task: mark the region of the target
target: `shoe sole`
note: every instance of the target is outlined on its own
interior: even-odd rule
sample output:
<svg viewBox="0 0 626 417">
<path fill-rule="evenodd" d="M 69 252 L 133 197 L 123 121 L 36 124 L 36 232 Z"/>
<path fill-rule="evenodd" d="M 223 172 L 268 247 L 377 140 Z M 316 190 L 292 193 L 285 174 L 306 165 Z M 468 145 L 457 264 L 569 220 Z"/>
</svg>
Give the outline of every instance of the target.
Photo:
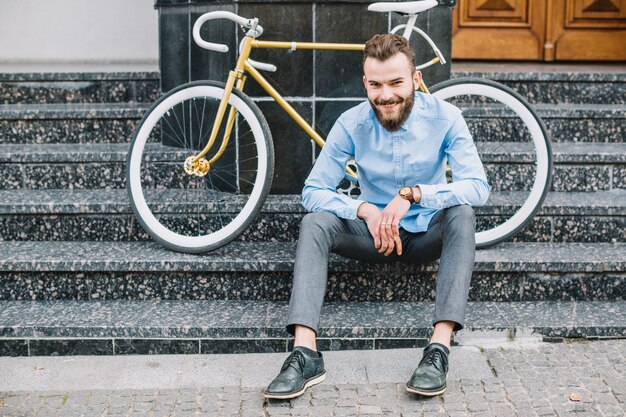
<svg viewBox="0 0 626 417">
<path fill-rule="evenodd" d="M 436 396 L 441 394 L 445 392 L 446 388 L 446 386 L 443 387 L 443 388 L 431 391 L 427 390 L 423 390 L 416 388 L 407 385 L 406 388 L 407 391 L 412 393 L 419 394 L 425 396 Z"/>
<path fill-rule="evenodd" d="M 265 392 L 264 394 L 265 398 L 272 399 L 289 399 L 297 397 L 303 394 L 307 388 L 320 383 L 324 381 L 326 377 L 326 370 L 323 373 L 309 380 L 305 383 L 303 388 L 298 391 L 290 393 L 280 394 L 271 393 Z"/>
</svg>

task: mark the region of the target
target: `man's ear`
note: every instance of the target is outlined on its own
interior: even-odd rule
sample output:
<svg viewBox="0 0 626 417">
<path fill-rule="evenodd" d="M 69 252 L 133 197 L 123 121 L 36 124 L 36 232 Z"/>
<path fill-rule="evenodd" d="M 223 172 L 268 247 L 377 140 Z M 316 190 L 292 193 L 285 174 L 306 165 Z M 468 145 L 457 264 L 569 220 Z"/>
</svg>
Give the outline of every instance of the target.
<svg viewBox="0 0 626 417">
<path fill-rule="evenodd" d="M 363 75 L 363 80 L 364 86 L 367 90 L 367 79 L 365 75 Z"/>
<path fill-rule="evenodd" d="M 422 78 L 421 71 L 415 71 L 413 75 L 413 80 L 415 87 L 416 90 L 420 88 L 419 87 L 422 81 Z"/>
</svg>

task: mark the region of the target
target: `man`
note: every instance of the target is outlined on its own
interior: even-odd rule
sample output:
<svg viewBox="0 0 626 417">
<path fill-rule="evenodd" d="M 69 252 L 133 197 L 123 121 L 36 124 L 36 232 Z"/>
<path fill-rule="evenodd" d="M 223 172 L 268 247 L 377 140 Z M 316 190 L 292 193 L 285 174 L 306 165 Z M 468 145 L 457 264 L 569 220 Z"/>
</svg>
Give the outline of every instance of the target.
<svg viewBox="0 0 626 417">
<path fill-rule="evenodd" d="M 459 109 L 429 95 L 415 92 L 421 81 L 421 73 L 415 70 L 414 54 L 405 39 L 395 34 L 375 35 L 365 45 L 363 67 L 368 100 L 341 115 L 329 134 L 326 144 L 306 181 L 303 191 L 303 206 L 311 212 L 302 219 L 296 256 L 293 285 L 286 330 L 295 336 L 294 349 L 283 365 L 279 374 L 264 392 L 267 398 L 287 399 L 301 395 L 306 388 L 324 380 L 325 372 L 322 354 L 316 351 L 316 337 L 326 285 L 329 253 L 333 252 L 350 258 L 379 262 L 401 261 L 419 264 L 440 258 L 436 289 L 433 333 L 422 359 L 407 385 L 407 391 L 429 396 L 441 394 L 445 391 L 450 343 L 453 331 L 462 329 L 474 260 L 475 242 L 475 218 L 471 206 L 484 205 L 490 192 L 485 173 L 468 129 Z M 351 156 L 355 158 L 360 177 L 361 195 L 357 201 L 336 193 L 336 186 L 344 176 L 346 163 Z M 446 184 L 446 162 L 452 167 L 453 183 Z"/>
</svg>

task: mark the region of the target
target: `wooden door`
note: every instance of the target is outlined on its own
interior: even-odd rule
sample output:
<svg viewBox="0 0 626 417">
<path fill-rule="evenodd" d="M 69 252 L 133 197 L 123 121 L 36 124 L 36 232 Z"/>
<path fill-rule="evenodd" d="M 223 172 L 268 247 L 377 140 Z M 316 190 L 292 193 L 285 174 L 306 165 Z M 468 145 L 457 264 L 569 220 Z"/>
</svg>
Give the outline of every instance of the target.
<svg viewBox="0 0 626 417">
<path fill-rule="evenodd" d="M 452 58 L 459 59 L 522 60 L 626 60 L 626 0 L 460 0 L 453 14 L 453 31 Z"/>
<path fill-rule="evenodd" d="M 554 6 L 548 21 L 548 39 L 545 50 L 545 60 L 626 60 L 626 0 L 554 0 Z"/>
</svg>

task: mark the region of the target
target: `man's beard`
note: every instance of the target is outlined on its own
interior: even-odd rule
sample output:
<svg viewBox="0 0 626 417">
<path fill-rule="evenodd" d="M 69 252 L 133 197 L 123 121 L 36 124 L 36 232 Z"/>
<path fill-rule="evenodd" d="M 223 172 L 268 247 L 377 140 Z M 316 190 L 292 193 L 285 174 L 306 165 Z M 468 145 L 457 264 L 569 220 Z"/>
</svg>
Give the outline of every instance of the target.
<svg viewBox="0 0 626 417">
<path fill-rule="evenodd" d="M 394 132 L 400 129 L 400 128 L 408 118 L 412 109 L 414 102 L 414 94 L 411 94 L 405 98 L 398 98 L 390 100 L 376 100 L 373 102 L 368 100 L 374 111 L 377 118 L 383 127 L 388 131 Z M 377 107 L 377 105 L 384 105 L 393 104 L 395 103 L 399 103 L 403 106 L 398 115 L 394 118 L 388 119 L 383 118 L 383 114 Z"/>
</svg>

